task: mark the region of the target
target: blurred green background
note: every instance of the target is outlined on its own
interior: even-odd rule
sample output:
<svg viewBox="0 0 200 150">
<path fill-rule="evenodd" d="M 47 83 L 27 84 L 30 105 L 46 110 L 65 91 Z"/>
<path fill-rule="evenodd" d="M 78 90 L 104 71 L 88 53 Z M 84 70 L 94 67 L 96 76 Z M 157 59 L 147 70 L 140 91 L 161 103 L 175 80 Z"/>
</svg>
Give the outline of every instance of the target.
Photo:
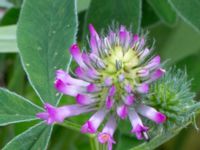
<svg viewBox="0 0 200 150">
<path fill-rule="evenodd" d="M 180 12 L 175 11 L 167 1 L 157 0 L 144 0 L 142 1 L 132 0 L 135 1 L 132 6 L 130 0 L 126 0 L 122 1 L 118 0 L 109 0 L 104 2 L 99 0 L 78 0 L 78 15 L 79 23 L 78 42 L 84 46 L 86 40 L 81 41 L 87 34 L 86 25 L 91 22 L 99 31 L 102 27 L 106 29 L 110 23 L 115 20 L 128 26 L 132 25 L 135 32 L 138 32 L 139 28 L 144 32 L 149 31 L 149 39 L 155 39 L 155 53 L 159 53 L 163 60 L 167 60 L 167 66 L 175 65 L 180 68 L 186 68 L 189 76 L 192 80 L 192 89 L 196 94 L 195 100 L 200 100 L 200 18 L 200 1 L 198 0 L 190 1 L 191 3 L 179 0 L 170 2 L 178 3 L 177 6 L 182 5 L 186 7 L 180 8 Z M 21 64 L 17 51 L 18 51 L 16 41 L 16 26 L 20 12 L 22 3 L 22 0 L 0 0 L 0 86 L 6 88 L 30 99 L 34 99 L 34 103 L 41 105 L 41 103 L 27 80 L 27 78 Z M 74 131 L 58 126 L 57 125 L 53 132 L 49 148 L 51 150 L 88 150 L 90 141 L 86 136 L 82 135 L 78 132 Z M 157 148 L 157 150 L 200 150 L 200 135 L 193 125 L 191 125 L 184 129 L 175 137 L 166 143 Z M 37 122 L 36 121 L 31 123 L 21 123 L 4 127 L 0 127 L 0 149 L 9 141 L 14 137 L 25 130 L 29 127 Z M 141 11 L 138 11 L 137 3 L 141 7 Z M 200 125 L 200 119 L 197 118 L 197 125 Z M 66 97 L 64 97 L 62 103 L 66 103 Z M 180 14 L 182 9 L 186 10 Z M 119 13 L 124 10 L 126 11 L 123 13 Z M 110 14 L 108 10 L 112 12 Z M 116 18 L 112 16 L 117 16 Z"/>
</svg>

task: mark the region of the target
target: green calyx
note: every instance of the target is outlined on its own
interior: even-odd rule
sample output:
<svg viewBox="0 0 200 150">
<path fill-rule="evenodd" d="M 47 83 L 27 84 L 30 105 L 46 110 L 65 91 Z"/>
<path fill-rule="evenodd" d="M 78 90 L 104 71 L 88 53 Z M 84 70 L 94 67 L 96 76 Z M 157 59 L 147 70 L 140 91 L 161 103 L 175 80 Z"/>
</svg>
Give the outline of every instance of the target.
<svg viewBox="0 0 200 150">
<path fill-rule="evenodd" d="M 179 68 L 178 70 L 175 68 L 171 68 L 166 72 L 165 76 L 156 82 L 151 86 L 150 93 L 147 99 L 145 99 L 145 103 L 146 103 L 152 106 L 163 113 L 167 115 L 168 121 L 169 122 L 173 122 L 180 123 L 186 121 L 186 120 L 191 118 L 192 114 L 195 110 L 196 102 L 192 99 L 194 99 L 194 93 L 190 91 L 191 81 L 189 80 L 188 79 L 186 71 L 181 71 Z"/>
</svg>

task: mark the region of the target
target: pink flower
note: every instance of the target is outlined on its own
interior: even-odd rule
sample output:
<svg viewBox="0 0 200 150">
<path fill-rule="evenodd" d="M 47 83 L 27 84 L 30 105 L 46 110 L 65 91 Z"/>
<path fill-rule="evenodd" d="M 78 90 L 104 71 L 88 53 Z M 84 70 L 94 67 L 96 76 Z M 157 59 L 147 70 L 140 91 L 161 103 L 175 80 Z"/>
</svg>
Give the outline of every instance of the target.
<svg viewBox="0 0 200 150">
<path fill-rule="evenodd" d="M 146 38 L 135 35 L 127 30 L 125 26 L 121 26 L 116 32 L 110 30 L 107 37 L 100 37 L 93 26 L 89 24 L 90 38 L 89 43 L 91 48 L 90 52 L 82 52 L 77 44 L 73 44 L 69 50 L 73 58 L 77 63 L 78 65 L 74 72 L 73 76 L 62 70 L 56 70 L 56 77 L 54 85 L 58 92 L 74 97 L 77 104 L 59 107 L 58 108 L 54 107 L 49 104 L 45 104 L 45 111 L 37 114 L 38 118 L 45 120 L 48 124 L 59 123 L 63 122 L 65 118 L 88 112 L 95 111 L 93 115 L 84 124 L 81 129 L 81 133 L 92 133 L 90 134 L 98 133 L 98 141 L 103 144 L 107 144 L 109 150 L 113 149 L 111 144 L 115 144 L 113 137 L 115 131 L 117 127 L 117 120 L 129 118 L 132 128 L 132 132 L 139 140 L 144 139 L 148 140 L 148 127 L 144 126 L 140 115 L 141 115 L 159 124 L 166 122 L 166 116 L 162 113 L 151 107 L 144 104 L 141 98 L 150 92 L 150 84 L 164 75 L 165 70 L 161 68 L 160 61 L 160 56 L 156 56 L 151 59 L 146 59 L 152 51 L 146 46 Z M 99 134 L 98 130 L 102 124 L 103 129 Z M 103 121 L 107 121 L 107 122 L 103 127 Z"/>
</svg>

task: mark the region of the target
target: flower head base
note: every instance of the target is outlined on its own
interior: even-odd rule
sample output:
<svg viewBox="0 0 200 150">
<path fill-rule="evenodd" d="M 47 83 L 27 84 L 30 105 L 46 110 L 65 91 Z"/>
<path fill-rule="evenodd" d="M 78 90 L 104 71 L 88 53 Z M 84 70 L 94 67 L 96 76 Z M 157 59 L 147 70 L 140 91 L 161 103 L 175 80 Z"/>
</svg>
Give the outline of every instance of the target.
<svg viewBox="0 0 200 150">
<path fill-rule="evenodd" d="M 149 93 L 149 84 L 158 79 L 165 73 L 165 70 L 160 67 L 160 57 L 156 56 L 148 60 L 151 50 L 144 45 L 146 41 L 144 37 L 139 37 L 138 35 L 134 35 L 123 26 L 121 26 L 117 32 L 110 30 L 110 31 L 107 37 L 100 37 L 92 25 L 89 25 L 90 35 L 90 40 L 89 42 L 91 50 L 90 52 L 81 52 L 77 44 L 73 44 L 70 48 L 70 53 L 79 66 L 75 70 L 75 77 L 73 77 L 64 71 L 58 70 L 56 74 L 55 88 L 61 93 L 72 96 L 76 98 L 77 106 L 84 112 L 96 109 L 96 113 L 84 124 L 81 130 L 84 133 L 96 133 L 99 127 L 104 121 L 107 115 L 111 116 L 101 132 L 98 135 L 98 139 L 100 143 L 107 143 L 109 149 L 112 149 L 112 144 L 116 142 L 113 139 L 113 135 L 116 128 L 116 124 L 117 116 L 122 119 L 129 118 L 133 128 L 132 131 L 138 139 L 149 139 L 146 133 L 149 127 L 145 127 L 142 122 L 139 115 L 141 115 L 157 123 L 163 123 L 166 119 L 165 115 L 157 111 L 152 107 L 141 104 L 140 96 Z M 51 119 L 55 122 L 61 122 L 63 118 L 61 119 L 56 117 L 47 111 L 45 114 L 48 114 L 48 118 L 52 117 Z M 71 115 L 63 115 L 68 118 Z M 47 120 L 46 118 L 39 116 L 41 118 Z M 52 124 L 52 121 L 48 122 Z"/>
</svg>

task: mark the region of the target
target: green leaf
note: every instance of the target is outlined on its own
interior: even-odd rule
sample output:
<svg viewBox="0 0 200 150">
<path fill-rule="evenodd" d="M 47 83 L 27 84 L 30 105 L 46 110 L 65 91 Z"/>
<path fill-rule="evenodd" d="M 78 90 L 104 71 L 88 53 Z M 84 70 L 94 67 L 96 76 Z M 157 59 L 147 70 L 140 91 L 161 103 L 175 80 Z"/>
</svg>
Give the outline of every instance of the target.
<svg viewBox="0 0 200 150">
<path fill-rule="evenodd" d="M 178 14 L 184 21 L 192 26 L 197 30 L 200 31 L 200 19 L 199 15 L 200 5 L 200 1 L 198 0 L 169 0 L 169 1 L 171 5 Z"/>
<path fill-rule="evenodd" d="M 167 0 L 147 0 L 147 1 L 151 6 L 154 10 L 160 19 L 165 23 L 169 25 L 173 25 L 176 21 L 177 18 L 176 15 L 175 11 L 173 10 L 171 6 L 168 2 Z"/>
<path fill-rule="evenodd" d="M 42 109 L 32 103 L 28 100 L 16 94 L 5 89 L 0 88 L 0 126 L 8 125 L 9 124 L 13 123 L 29 121 L 34 120 L 36 119 L 35 114 L 42 111 Z"/>
<path fill-rule="evenodd" d="M 176 63 L 177 65 L 177 67 L 179 67 L 183 69 L 186 68 L 187 70 L 187 71 L 189 78 L 193 79 L 192 80 L 192 90 L 196 91 L 194 92 L 199 92 L 200 90 L 200 82 L 199 77 L 200 73 L 199 64 L 200 56 L 200 52 L 196 53 L 185 58 L 181 60 Z"/>
<path fill-rule="evenodd" d="M 23 2 L 23 0 L 7 0 L 10 2 L 16 7 L 18 8 L 21 7 L 21 6 Z"/>
<path fill-rule="evenodd" d="M 151 8 L 153 7 L 150 7 L 146 0 L 144 0 L 142 4 L 142 27 L 145 28 L 151 26 L 152 26 L 159 23 L 160 21 L 160 20 L 156 14 L 155 13 L 153 9 Z"/>
<path fill-rule="evenodd" d="M 13 26 L 0 27 L 0 53 L 10 53 L 10 52 L 14 53 L 18 52 L 18 50 L 16 42 L 16 25 L 11 25 Z M 90 0 L 78 0 L 78 12 L 81 12 L 85 10 L 89 7 Z M 0 5 L 1 7 L 1 2 Z M 10 6 L 12 6 L 11 4 Z"/>
<path fill-rule="evenodd" d="M 78 10 L 77 10 L 79 13 L 87 9 L 88 9 L 89 5 L 91 1 L 92 0 L 78 0 L 77 2 L 77 6 Z"/>
<path fill-rule="evenodd" d="M 128 28 L 131 24 L 133 26 L 134 32 L 138 32 L 140 28 L 141 20 L 141 9 L 142 1 L 140 0 L 96 0 L 92 0 L 88 11 L 85 23 L 85 32 L 87 29 L 87 27 L 89 23 L 92 23 L 97 30 L 97 31 L 101 31 L 103 28 L 107 28 L 108 26 L 112 25 L 113 21 L 123 25 L 126 25 Z M 85 33 L 84 36 L 85 38 Z"/>
<path fill-rule="evenodd" d="M 0 3 L 0 7 L 2 7 L 9 8 L 13 6 L 11 3 L 6 0 L 1 0 Z"/>
<path fill-rule="evenodd" d="M 172 128 L 162 133 L 158 133 L 157 136 L 156 136 L 153 138 L 149 140 L 151 141 L 147 142 L 143 142 L 143 143 L 133 147 L 133 148 L 128 149 L 131 150 L 150 150 L 154 149 L 159 146 L 161 145 L 176 135 L 184 128 L 192 122 L 189 122 L 187 123 L 181 127 L 178 127 Z"/>
<path fill-rule="evenodd" d="M 61 124 L 60 125 L 69 129 L 71 129 L 79 132 L 81 129 L 81 125 L 77 124 L 78 123 L 73 123 L 73 121 L 70 121 L 66 120 Z"/>
<path fill-rule="evenodd" d="M 77 29 L 76 5 L 74 0 L 44 0 L 40 1 L 30 0 L 26 0 L 23 5 L 21 13 L 18 24 L 17 37 L 18 46 L 20 50 L 20 54 L 22 59 L 23 66 L 28 76 L 28 78 L 33 87 L 43 102 L 48 102 L 54 105 L 58 103 L 60 97 L 57 93 L 53 85 L 55 76 L 55 71 L 58 69 L 66 69 L 70 56 L 68 50 L 69 46 L 75 41 L 75 36 Z"/>
<path fill-rule="evenodd" d="M 183 129 L 192 122 L 188 122 L 183 125 L 185 126 L 178 126 L 170 128 L 169 128 L 166 130 L 159 130 L 159 127 L 154 130 L 153 132 L 156 132 L 153 134 L 157 136 L 151 136 L 151 133 L 150 136 L 150 141 L 146 142 L 147 141 L 141 140 L 141 141 L 137 139 L 133 136 L 131 136 L 130 131 L 126 133 L 122 131 L 122 132 L 120 131 L 117 142 L 116 149 L 117 150 L 125 149 L 130 150 L 152 150 L 161 145 L 175 136 Z M 127 128 L 127 124 L 126 126 L 122 126 L 125 128 Z M 126 129 L 119 129 L 122 130 L 128 130 Z M 121 133 L 123 134 L 120 134 Z"/>
<path fill-rule="evenodd" d="M 10 78 L 7 86 L 9 90 L 16 92 L 21 95 L 22 94 L 23 94 L 25 86 L 26 83 L 24 82 L 26 81 L 25 78 L 25 73 L 22 67 L 20 59 L 18 53 L 15 59 L 12 73 L 12 74 Z M 20 78 L 20 82 L 19 80 Z"/>
<path fill-rule="evenodd" d="M 10 26 L 0 27 L 0 53 L 11 53 L 16 52 L 18 51 L 17 47 L 16 38 L 16 25 L 14 25 Z"/>
<path fill-rule="evenodd" d="M 116 150 L 123 150 L 121 149 L 127 150 L 134 146 L 135 145 L 137 145 L 143 142 L 138 140 L 134 137 L 129 135 L 130 136 L 118 133 L 117 139 L 118 138 L 116 146 L 115 144 Z"/>
<path fill-rule="evenodd" d="M 19 8 L 10 8 L 12 9 L 7 10 L 0 22 L 0 23 L 1 26 L 5 26 L 9 25 L 16 24 L 19 16 L 20 10 Z"/>
<path fill-rule="evenodd" d="M 48 126 L 43 123 L 40 123 L 30 128 L 21 134 L 16 137 L 7 144 L 2 150 L 37 150 L 46 150 L 50 137 L 52 130 L 52 126 Z"/>
<path fill-rule="evenodd" d="M 64 128 L 63 128 L 59 126 L 54 126 L 53 132 L 52 135 L 51 142 L 49 146 L 48 150 L 90 150 L 89 142 L 89 138 L 83 134 L 80 133 L 80 130 L 79 132 Z M 59 141 L 58 139 L 59 136 Z M 66 138 L 69 137 L 71 138 Z"/>
<path fill-rule="evenodd" d="M 159 52 L 163 59 L 169 59 L 169 63 L 172 64 L 186 57 L 199 51 L 200 45 L 199 38 L 200 40 L 200 34 L 197 33 L 193 28 L 182 21 L 180 22 L 178 22 L 176 27 L 174 28 L 167 28 L 166 26 L 162 25 L 157 26 L 154 28 L 149 29 L 150 33 L 150 38 L 154 38 L 156 39 L 156 43 L 155 52 L 157 53 Z"/>
<path fill-rule="evenodd" d="M 121 134 L 120 135 L 121 131 L 119 134 L 116 146 L 116 150 L 126 149 L 129 150 L 152 150 L 156 148 L 169 140 L 173 137 L 177 135 L 180 131 L 188 126 L 192 122 L 190 118 L 199 110 L 200 104 L 200 103 L 196 103 L 196 104 L 192 106 L 189 112 L 186 113 L 190 114 L 190 116 L 185 118 L 184 117 L 185 121 L 183 121 L 181 125 L 177 125 L 174 121 L 171 125 L 172 126 L 166 126 L 162 127 L 158 125 L 156 125 L 157 127 L 150 129 L 149 134 L 150 140 L 148 141 L 143 141 L 145 140 L 140 141 L 135 138 L 135 137 L 130 135 L 130 133 L 128 134 L 125 133 Z M 127 128 L 125 125 L 124 128 Z"/>
</svg>

